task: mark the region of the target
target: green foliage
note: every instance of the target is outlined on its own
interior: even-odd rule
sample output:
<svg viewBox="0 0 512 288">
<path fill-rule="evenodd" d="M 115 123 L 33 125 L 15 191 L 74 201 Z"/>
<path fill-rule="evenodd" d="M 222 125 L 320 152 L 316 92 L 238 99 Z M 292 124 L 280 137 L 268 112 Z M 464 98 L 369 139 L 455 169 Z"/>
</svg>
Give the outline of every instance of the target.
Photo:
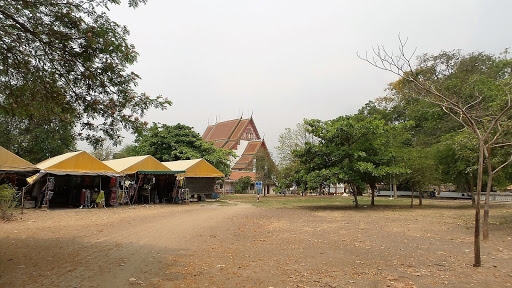
<svg viewBox="0 0 512 288">
<path fill-rule="evenodd" d="M 276 177 L 277 171 L 276 173 L 277 168 L 275 164 L 267 151 L 261 148 L 255 156 L 256 162 L 256 180 L 261 181 L 265 184 L 274 184 Z"/>
<path fill-rule="evenodd" d="M 237 180 L 234 185 L 236 194 L 237 193 L 247 193 L 248 190 L 250 185 L 251 185 L 252 181 L 251 177 L 247 176 L 244 176 Z"/>
<path fill-rule="evenodd" d="M 276 166 L 275 177 L 277 184 L 276 190 L 280 191 L 291 188 L 295 186 L 305 188 L 306 186 L 300 184 L 304 182 L 305 177 L 301 176 L 300 163 L 294 151 L 304 149 L 307 143 L 313 143 L 317 140 L 311 134 L 307 132 L 305 123 L 298 123 L 295 129 L 286 128 L 284 132 L 279 137 L 279 144 L 276 148 L 279 158 L 279 163 L 277 168 Z"/>
<path fill-rule="evenodd" d="M 76 140 L 85 140 L 96 147 L 109 138 L 114 145 L 119 144 L 121 129 L 138 130 L 146 124 L 139 119 L 151 107 L 164 109 L 172 102 L 160 96 L 153 98 L 135 91 L 139 76 L 127 70 L 129 66 L 136 62 L 138 55 L 133 46 L 127 42 L 128 30 L 110 19 L 104 11 L 111 5 L 118 5 L 121 0 L 47 0 L 37 1 L 26 0 L 22 1 L 2 1 L 0 7 L 0 40 L 0 114 L 0 134 L 10 136 L 0 138 L 0 145 L 34 162 L 62 153 L 74 148 Z M 127 3 L 134 8 L 147 0 L 131 0 Z"/>
<path fill-rule="evenodd" d="M 7 184 L 2 184 L 4 185 L 0 185 L 0 219 L 5 220 L 10 220 L 12 217 L 13 213 L 12 209 L 16 206 L 17 202 L 15 201 L 15 197 L 16 191 L 11 186 Z"/>
<path fill-rule="evenodd" d="M 90 152 L 90 154 L 96 158 L 101 161 L 111 160 L 113 157 L 114 153 L 112 148 L 110 144 L 106 145 L 104 144 L 106 143 L 101 143 L 101 144 Z"/>
<path fill-rule="evenodd" d="M 364 191 L 365 184 L 374 185 L 391 173 L 406 172 L 406 169 L 393 162 L 395 156 L 389 143 L 391 127 L 377 117 L 369 117 L 365 115 L 340 116 L 330 121 L 322 121 L 314 119 L 305 121 L 308 132 L 318 139 L 318 143 L 306 143 L 304 149 L 295 150 L 295 155 L 300 161 L 300 168 L 297 176 L 300 180 L 301 186 L 305 189 L 317 189 L 328 184 L 347 183 Z"/>
<path fill-rule="evenodd" d="M 128 152 L 140 155 L 151 155 L 163 162 L 168 161 L 185 160 L 203 158 L 219 170 L 226 175 L 230 175 L 230 169 L 229 156 L 235 156 L 233 151 L 214 147 L 213 144 L 202 140 L 201 136 L 189 126 L 181 124 L 172 125 L 158 124 L 154 123 L 151 127 L 138 134 L 135 140 L 136 148 L 129 148 Z"/>
<path fill-rule="evenodd" d="M 113 154 L 113 159 L 119 159 L 133 156 L 137 156 L 141 154 L 139 154 L 137 145 L 133 144 L 127 144 L 129 145 L 125 145 L 119 152 Z"/>
<path fill-rule="evenodd" d="M 435 55 L 423 55 L 419 57 L 417 67 L 411 72 L 406 72 L 402 78 L 390 85 L 390 97 L 395 107 L 401 106 L 406 118 L 416 123 L 413 131 L 415 147 L 433 148 L 437 155 L 432 155 L 440 166 L 442 174 L 441 180 L 445 182 L 456 183 L 461 191 L 467 191 L 474 187 L 477 178 L 478 158 L 478 139 L 480 138 L 489 150 L 489 158 L 493 169 L 507 162 L 512 154 L 511 145 L 500 145 L 512 142 L 512 117 L 510 102 L 512 94 L 512 61 L 508 57 L 508 50 L 499 56 L 483 53 L 475 53 L 463 54 L 459 51 L 445 51 Z M 503 181 L 507 176 L 501 175 L 496 178 L 500 186 L 507 186 Z"/>
</svg>

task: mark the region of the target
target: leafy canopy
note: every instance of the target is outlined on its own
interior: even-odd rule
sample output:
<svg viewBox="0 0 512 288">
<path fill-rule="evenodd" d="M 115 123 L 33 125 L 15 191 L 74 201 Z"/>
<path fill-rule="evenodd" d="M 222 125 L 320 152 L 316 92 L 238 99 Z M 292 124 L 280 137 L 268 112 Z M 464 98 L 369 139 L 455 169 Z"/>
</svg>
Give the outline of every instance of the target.
<svg viewBox="0 0 512 288">
<path fill-rule="evenodd" d="M 183 124 L 169 125 L 155 123 L 143 132 L 139 133 L 135 139 L 136 149 L 130 148 L 126 150 L 134 152 L 138 155 L 151 155 L 160 161 L 170 161 L 185 160 L 203 158 L 226 175 L 229 175 L 230 169 L 229 156 L 234 156 L 234 152 L 230 150 L 225 150 L 220 148 L 216 148 L 213 144 L 202 140 L 201 136 L 189 126 Z"/>
<path fill-rule="evenodd" d="M 121 139 L 120 133 L 122 129 L 137 130 L 145 125 L 140 119 L 150 107 L 164 109 L 173 103 L 160 96 L 152 98 L 144 93 L 137 93 L 135 89 L 139 76 L 127 70 L 129 66 L 136 62 L 138 55 L 133 45 L 127 42 L 128 29 L 111 20 L 104 11 L 111 5 L 120 4 L 120 0 L 22 0 L 18 1 L 0 1 L 0 78 L 0 126 L 2 134 L 11 136 L 0 139 L 0 145 L 26 156 L 27 150 L 33 150 L 46 157 L 55 155 L 73 147 L 76 140 L 85 140 L 94 146 L 99 145 L 106 137 L 118 145 Z M 39 147 L 30 143 L 38 141 L 45 141 L 53 137 L 56 141 L 46 143 L 52 147 Z M 131 0 L 127 3 L 134 8 L 147 0 Z"/>
</svg>

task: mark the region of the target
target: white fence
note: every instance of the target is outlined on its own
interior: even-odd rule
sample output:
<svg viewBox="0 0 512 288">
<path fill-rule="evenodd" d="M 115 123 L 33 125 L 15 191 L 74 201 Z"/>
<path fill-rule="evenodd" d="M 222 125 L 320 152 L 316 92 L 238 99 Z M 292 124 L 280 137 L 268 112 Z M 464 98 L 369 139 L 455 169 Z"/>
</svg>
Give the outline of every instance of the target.
<svg viewBox="0 0 512 288">
<path fill-rule="evenodd" d="M 460 199 L 471 199 L 471 193 L 451 192 L 440 192 L 438 195 L 436 192 L 436 198 Z M 490 201 L 505 202 L 512 202 L 512 193 L 505 193 L 491 192 Z M 375 196 L 386 196 L 391 197 L 394 195 L 393 191 L 378 191 Z M 397 191 L 397 196 L 411 196 L 411 191 Z M 433 191 L 423 191 L 423 197 L 427 198 Z M 485 192 L 482 192 L 481 196 L 481 200 L 485 200 Z M 418 193 L 414 191 L 414 197 L 418 197 Z"/>
</svg>

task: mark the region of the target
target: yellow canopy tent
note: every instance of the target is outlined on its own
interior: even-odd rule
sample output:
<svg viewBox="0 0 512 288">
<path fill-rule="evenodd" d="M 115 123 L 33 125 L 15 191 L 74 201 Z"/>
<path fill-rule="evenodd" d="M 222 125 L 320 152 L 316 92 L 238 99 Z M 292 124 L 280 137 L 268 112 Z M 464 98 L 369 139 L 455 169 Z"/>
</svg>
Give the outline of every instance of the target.
<svg viewBox="0 0 512 288">
<path fill-rule="evenodd" d="M 176 174 L 176 172 L 171 170 L 156 159 L 153 156 L 147 155 L 143 156 L 136 156 L 113 160 L 103 161 L 103 163 L 109 166 L 119 173 L 124 175 L 129 174 L 139 173 L 144 174 Z"/>
<path fill-rule="evenodd" d="M 38 168 L 42 170 L 39 173 L 27 179 L 27 180 L 31 185 L 40 179 L 46 174 L 51 174 L 58 175 L 60 179 L 64 179 L 63 175 L 74 175 L 74 177 L 83 175 L 88 176 L 94 176 L 99 177 L 99 190 L 102 191 L 101 176 L 115 177 L 119 175 L 116 171 L 85 151 L 77 151 L 63 154 L 43 161 L 35 165 Z M 61 186 L 61 188 L 68 188 L 54 191 L 45 191 L 45 205 L 49 205 L 50 199 L 59 205 L 66 206 L 72 204 L 77 204 L 77 198 L 72 197 L 76 195 L 74 190 L 68 187 Z"/>
<path fill-rule="evenodd" d="M 38 170 L 33 164 L 16 155 L 15 154 L 0 146 L 0 171 L 29 171 Z"/>
<path fill-rule="evenodd" d="M 217 169 L 205 160 L 203 159 L 195 159 L 191 160 L 185 160 L 166 162 L 161 163 L 170 169 L 176 171 L 181 170 L 186 172 L 179 176 L 189 177 L 224 177 L 224 174 Z"/>
<path fill-rule="evenodd" d="M 113 176 L 117 175 L 116 171 L 85 151 L 80 151 L 76 152 L 71 152 L 50 158 L 35 165 L 36 167 L 49 173 L 60 175 L 104 175 Z"/>
<path fill-rule="evenodd" d="M 204 159 L 194 159 L 192 160 L 184 160 L 167 162 L 163 162 L 164 165 L 171 169 L 176 171 L 180 170 L 184 171 L 177 176 L 186 178 L 185 185 L 191 195 L 197 195 L 198 200 L 204 200 L 206 195 L 212 195 L 216 192 L 214 188 L 216 177 L 224 177 L 223 173 L 218 170 Z"/>
</svg>

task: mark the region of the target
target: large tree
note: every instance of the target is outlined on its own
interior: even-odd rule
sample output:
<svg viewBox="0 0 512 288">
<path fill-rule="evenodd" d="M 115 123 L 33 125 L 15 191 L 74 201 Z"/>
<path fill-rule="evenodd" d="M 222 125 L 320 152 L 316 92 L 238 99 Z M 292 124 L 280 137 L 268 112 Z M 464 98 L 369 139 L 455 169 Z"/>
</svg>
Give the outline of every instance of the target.
<svg viewBox="0 0 512 288">
<path fill-rule="evenodd" d="M 276 181 L 277 173 L 277 168 L 268 151 L 264 149 L 260 149 L 256 154 L 254 159 L 256 160 L 255 167 L 256 181 L 261 181 L 265 185 L 275 185 Z M 270 192 L 265 189 L 264 187 L 263 191 L 265 195 Z"/>
<path fill-rule="evenodd" d="M 365 185 L 369 185 L 372 191 L 372 206 L 374 202 L 374 193 L 377 183 L 392 172 L 397 172 L 405 169 L 392 162 L 394 154 L 389 148 L 389 133 L 390 129 L 383 120 L 363 115 L 351 115 L 349 116 L 342 116 L 332 120 L 322 121 L 315 119 L 305 121 L 307 131 L 317 139 L 317 143 L 306 143 L 305 148 L 297 150 L 295 153 L 300 160 L 301 165 L 300 169 L 306 185 L 311 188 L 336 183 L 347 183 L 352 187 L 356 207 L 358 207 L 357 194 L 364 190 Z"/>
<path fill-rule="evenodd" d="M 108 138 L 115 144 L 121 143 L 121 129 L 136 130 L 144 126 L 141 117 L 151 107 L 164 108 L 172 103 L 161 96 L 152 98 L 135 90 L 139 76 L 127 69 L 137 60 L 138 55 L 133 45 L 127 42 L 128 29 L 111 20 L 105 12 L 110 5 L 119 5 L 121 0 L 23 0 L 15 1 L 1 0 L 0 5 L 0 109 L 1 134 L 10 136 L 1 138 L 0 144 L 34 161 L 72 149 L 76 140 L 86 140 L 95 147 Z M 128 0 L 129 5 L 134 8 L 147 0 Z M 44 140 L 49 147 L 39 148 L 32 144 Z M 32 157 L 29 151 L 41 156 Z M 26 134 L 33 130 L 38 132 Z"/>
<path fill-rule="evenodd" d="M 234 152 L 230 150 L 225 150 L 220 148 L 216 148 L 213 144 L 202 140 L 201 136 L 189 126 L 182 124 L 170 125 L 154 123 L 152 126 L 139 133 L 135 139 L 136 149 L 131 148 L 131 151 L 135 150 L 137 155 L 151 155 L 160 161 L 168 161 L 185 160 L 203 158 L 226 175 L 230 174 L 230 169 L 229 156 L 234 156 Z"/>
<path fill-rule="evenodd" d="M 301 177 L 298 176 L 301 174 L 299 160 L 293 151 L 304 149 L 307 143 L 314 143 L 315 141 L 314 137 L 306 131 L 306 127 L 304 122 L 299 122 L 294 129 L 290 128 L 285 128 L 285 131 L 279 135 L 278 143 L 280 144 L 276 148 L 279 160 L 275 175 L 276 175 L 277 187 L 275 188 L 280 191 L 296 187 L 300 187 L 304 188 L 303 183 L 305 183 L 300 181 Z"/>
<path fill-rule="evenodd" d="M 507 56 L 507 50 L 503 55 L 497 56 L 479 52 L 465 55 L 458 51 L 442 52 L 436 55 L 423 55 L 417 58 L 417 63 L 413 63 L 414 53 L 406 53 L 406 43 L 400 39 L 399 52 L 395 54 L 388 52 L 382 45 L 375 48 L 373 57 L 366 56 L 361 58 L 376 67 L 395 74 L 401 78 L 391 85 L 396 96 L 404 98 L 415 97 L 439 105 L 447 114 L 451 116 L 475 136 L 478 142 L 479 150 L 475 212 L 474 267 L 481 267 L 480 248 L 480 198 L 483 180 L 484 158 L 487 158 L 488 180 L 484 218 L 484 240 L 488 234 L 489 196 L 492 185 L 492 178 L 495 172 L 510 162 L 511 158 L 500 165 L 497 170 L 492 167 L 492 148 L 509 146 L 511 142 L 507 138 L 508 134 L 503 128 L 509 126 L 510 114 L 512 107 L 512 72 L 511 68 L 512 62 Z"/>
</svg>

